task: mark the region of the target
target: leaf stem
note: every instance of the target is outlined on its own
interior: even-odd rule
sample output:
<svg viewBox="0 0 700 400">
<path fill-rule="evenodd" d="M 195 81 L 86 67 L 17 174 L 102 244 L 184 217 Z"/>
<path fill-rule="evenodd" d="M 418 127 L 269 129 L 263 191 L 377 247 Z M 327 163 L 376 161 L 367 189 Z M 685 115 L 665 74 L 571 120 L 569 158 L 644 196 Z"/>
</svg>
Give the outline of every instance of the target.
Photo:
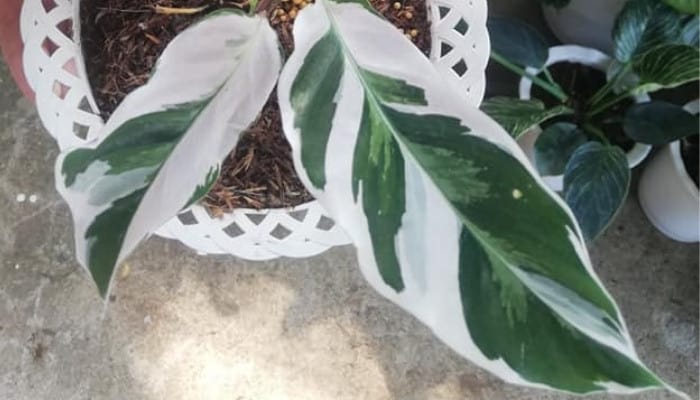
<svg viewBox="0 0 700 400">
<path fill-rule="evenodd" d="M 568 102 L 568 97 L 560 87 L 555 83 L 551 84 L 536 76 L 528 72 L 524 69 L 512 63 L 496 52 L 491 52 L 491 58 L 502 66 L 519 75 L 528 78 L 535 84 L 555 97 L 563 103 Z"/>
<path fill-rule="evenodd" d="M 628 73 L 631 68 L 631 63 L 625 63 L 622 68 L 618 70 L 616 74 L 610 79 L 606 83 L 588 102 L 588 107 L 594 107 L 609 94 L 610 91 L 614 89 L 622 78 Z"/>
<path fill-rule="evenodd" d="M 587 123 L 583 125 L 583 129 L 593 134 L 600 139 L 604 144 L 609 145 L 611 144 L 609 140 L 606 136 L 604 132 L 590 123 Z"/>
<path fill-rule="evenodd" d="M 586 113 L 587 118 L 591 118 L 597 115 L 630 96 L 630 93 L 626 92 L 618 95 L 606 102 L 595 107 L 590 111 Z"/>
</svg>

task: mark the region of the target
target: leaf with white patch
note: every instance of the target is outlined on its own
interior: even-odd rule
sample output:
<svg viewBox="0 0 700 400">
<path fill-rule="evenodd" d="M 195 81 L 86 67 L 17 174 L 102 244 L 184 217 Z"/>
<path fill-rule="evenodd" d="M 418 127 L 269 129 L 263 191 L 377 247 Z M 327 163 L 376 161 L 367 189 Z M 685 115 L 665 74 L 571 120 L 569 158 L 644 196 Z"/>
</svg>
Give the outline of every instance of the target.
<svg viewBox="0 0 700 400">
<path fill-rule="evenodd" d="M 571 157 L 564 173 L 564 197 L 576 216 L 587 239 L 592 240 L 607 227 L 622 206 L 629 190 L 631 174 L 626 155 L 619 147 L 610 145 L 605 146 L 598 142 L 589 142 L 577 149 Z"/>
<path fill-rule="evenodd" d="M 697 81 L 700 77 L 700 52 L 698 48 L 680 44 L 657 46 L 636 59 L 633 63 L 634 72 L 638 75 L 638 86 L 634 89 L 634 93 L 645 93 L 663 89 L 674 88 L 689 82 Z"/>
<path fill-rule="evenodd" d="M 466 105 L 464 98 L 445 82 L 429 61 L 395 28 L 372 12 L 364 2 L 339 4 L 320 0 L 302 11 L 294 25 L 295 50 L 282 71 L 278 91 L 285 133 L 291 144 L 299 176 L 334 219 L 347 231 L 357 248 L 361 271 L 376 290 L 417 317 L 454 350 L 509 382 L 581 393 L 600 391 L 631 392 L 665 385 L 638 360 L 619 310 L 594 273 L 575 217 L 562 201 L 543 184 L 513 139 L 495 122 L 479 110 Z"/>
<path fill-rule="evenodd" d="M 636 57 L 657 46 L 676 42 L 681 34 L 681 20 L 676 11 L 664 3 L 657 0 L 628 0 L 616 19 L 613 31 L 614 50 L 613 54 L 617 60 L 623 63 L 628 63 Z"/>
<path fill-rule="evenodd" d="M 85 147 L 62 154 L 57 163 L 57 187 L 70 206 L 75 224 L 76 251 L 80 262 L 87 267 L 103 296 L 107 293 L 115 267 L 146 237 L 160 227 L 185 207 L 202 197 L 217 178 L 220 163 L 237 142 L 240 133 L 250 125 L 259 113 L 273 89 L 281 67 L 277 37 L 264 18 L 247 17 L 237 12 L 222 11 L 211 14 L 176 37 L 164 51 L 149 82 L 129 95 L 106 123 L 101 139 Z"/>
<path fill-rule="evenodd" d="M 546 110 L 544 103 L 536 99 L 526 100 L 504 97 L 494 97 L 484 101 L 481 106 L 481 110 L 483 111 L 497 122 L 509 133 L 516 139 L 533 127 L 558 116 L 572 114 L 573 110 L 563 104 Z"/>
</svg>

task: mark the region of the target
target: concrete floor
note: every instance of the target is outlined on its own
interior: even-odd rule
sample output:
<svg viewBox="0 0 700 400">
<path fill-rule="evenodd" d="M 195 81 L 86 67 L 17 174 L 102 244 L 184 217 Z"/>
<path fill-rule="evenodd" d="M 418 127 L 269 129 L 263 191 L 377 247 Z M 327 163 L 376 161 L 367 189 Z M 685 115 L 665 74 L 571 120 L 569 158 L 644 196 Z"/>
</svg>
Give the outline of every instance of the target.
<svg viewBox="0 0 700 400">
<path fill-rule="evenodd" d="M 32 108 L 13 87 L 4 65 L 0 65 L 0 306 L 0 399 L 146 399 L 266 400 L 271 399 L 422 399 L 538 399 L 561 400 L 571 396 L 508 386 L 455 355 L 413 319 L 372 292 L 358 272 L 353 250 L 345 246 L 311 259 L 251 263 L 229 257 L 199 257 L 178 243 L 156 238 L 149 241 L 129 260 L 130 272 L 117 280 L 116 297 L 106 313 L 91 281 L 73 260 L 69 212 L 53 188 L 52 166 L 58 149 L 44 132 Z M 698 246 L 673 243 L 649 226 L 633 193 L 616 222 L 590 249 L 597 269 L 623 310 L 643 361 L 669 382 L 698 399 Z M 634 397 L 641 399 L 671 399 L 667 393 L 653 392 Z M 36 201 L 17 202 L 17 194 L 36 195 Z M 611 399 L 615 396 L 594 396 L 598 399 Z"/>
</svg>

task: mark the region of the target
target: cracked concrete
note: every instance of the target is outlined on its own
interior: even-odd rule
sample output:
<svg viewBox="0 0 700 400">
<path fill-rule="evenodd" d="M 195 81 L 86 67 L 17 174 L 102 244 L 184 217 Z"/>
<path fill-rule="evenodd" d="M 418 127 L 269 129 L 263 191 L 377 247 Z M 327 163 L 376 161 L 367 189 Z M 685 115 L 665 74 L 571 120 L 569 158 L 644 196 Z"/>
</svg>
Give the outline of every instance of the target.
<svg viewBox="0 0 700 400">
<path fill-rule="evenodd" d="M 23 400 L 58 399 L 227 399 L 252 400 L 283 399 L 398 399 L 405 400 L 450 399 L 572 399 L 566 395 L 508 386 L 455 355 L 412 318 L 374 293 L 360 276 L 352 248 L 337 248 L 312 259 L 254 263 L 223 256 L 199 257 L 176 242 L 155 238 L 148 241 L 129 261 L 117 282 L 114 298 L 106 312 L 90 280 L 74 261 L 69 213 L 53 188 L 52 166 L 58 149 L 42 128 L 31 105 L 19 97 L 2 64 L 0 74 L 0 296 L 0 399 Z M 644 218 L 633 193 L 615 224 L 591 249 L 595 265 L 623 311 L 642 359 L 667 381 L 698 399 L 698 246 L 673 243 L 654 230 Z M 633 397 L 640 399 L 672 399 L 667 392 L 651 392 Z M 600 395 L 596 399 L 617 398 Z"/>
</svg>

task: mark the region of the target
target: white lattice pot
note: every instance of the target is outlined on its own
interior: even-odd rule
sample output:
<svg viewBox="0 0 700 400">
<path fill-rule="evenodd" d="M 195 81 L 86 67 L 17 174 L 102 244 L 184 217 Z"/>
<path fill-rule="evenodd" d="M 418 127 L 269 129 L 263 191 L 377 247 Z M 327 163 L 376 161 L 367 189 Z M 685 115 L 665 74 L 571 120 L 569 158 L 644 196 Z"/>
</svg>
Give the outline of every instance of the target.
<svg viewBox="0 0 700 400">
<path fill-rule="evenodd" d="M 48 132 L 56 139 L 61 149 L 77 146 L 94 139 L 101 133 L 104 122 L 101 118 L 86 76 L 80 42 L 79 7 L 70 0 L 25 0 L 21 18 L 22 37 L 25 43 L 24 66 L 29 84 L 35 92 L 39 115 Z M 318 254 L 333 246 L 349 243 L 345 233 L 327 217 L 317 201 L 313 201 L 290 209 L 273 209 L 261 210 L 239 209 L 220 218 L 212 218 L 200 205 L 194 205 L 170 221 L 156 233 L 161 236 L 178 240 L 202 254 L 230 254 L 250 260 L 263 260 L 281 257 L 306 257 Z M 431 59 L 451 85 L 465 95 L 465 104 L 478 106 L 483 97 L 485 82 L 484 72 L 489 58 L 490 48 L 486 27 L 487 9 L 486 0 L 427 0 L 432 38 Z"/>
</svg>

